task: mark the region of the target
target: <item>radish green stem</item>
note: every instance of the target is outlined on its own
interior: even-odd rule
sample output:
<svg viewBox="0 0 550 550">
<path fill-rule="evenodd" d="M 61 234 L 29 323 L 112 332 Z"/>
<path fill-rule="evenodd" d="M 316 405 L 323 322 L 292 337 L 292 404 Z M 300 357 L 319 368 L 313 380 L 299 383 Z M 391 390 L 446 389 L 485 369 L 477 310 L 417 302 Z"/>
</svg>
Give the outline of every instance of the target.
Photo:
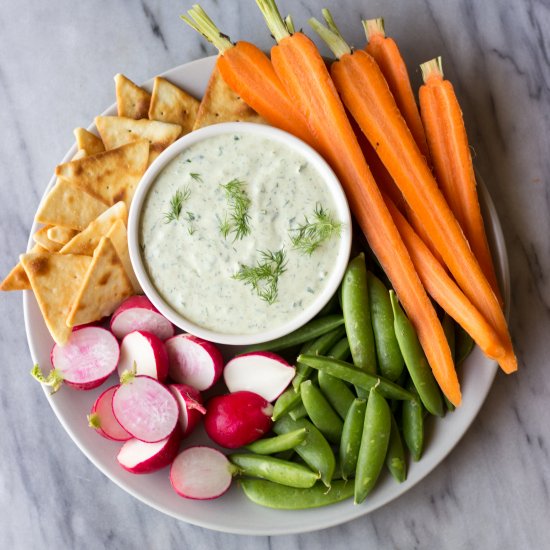
<svg viewBox="0 0 550 550">
<path fill-rule="evenodd" d="M 386 36 L 385 32 L 384 19 L 382 18 L 375 18 L 377 19 L 362 20 L 362 24 L 368 41 L 370 40 L 373 35 L 381 34 L 384 38 Z"/>
<path fill-rule="evenodd" d="M 122 384 L 129 383 L 133 381 L 136 375 L 137 369 L 137 364 L 134 360 L 132 370 L 126 370 L 121 374 L 120 379 L 120 384 Z"/>
<path fill-rule="evenodd" d="M 184 15 L 179 17 L 199 33 L 201 34 L 219 50 L 220 54 L 222 54 L 233 46 L 233 44 L 226 35 L 221 32 L 212 20 L 206 13 L 200 5 L 196 4 L 188 11 L 189 18 Z"/>
<path fill-rule="evenodd" d="M 89 427 L 98 430 L 101 426 L 101 424 L 99 416 L 97 413 L 92 413 L 87 415 L 87 418 Z"/>
<path fill-rule="evenodd" d="M 290 36 L 290 33 L 281 16 L 277 6 L 274 0 L 255 0 L 258 6 L 263 15 L 267 25 L 276 42 L 279 42 L 286 37 Z"/>
<path fill-rule="evenodd" d="M 442 60 L 441 56 L 433 59 L 420 65 L 422 73 L 424 84 L 432 76 L 438 76 L 443 78 Z"/>
<path fill-rule="evenodd" d="M 352 52 L 351 48 L 343 38 L 335 25 L 329 11 L 330 24 L 329 22 L 330 27 L 334 27 L 336 31 L 326 27 L 315 18 L 310 18 L 308 22 L 315 32 L 323 39 L 334 54 L 338 59 L 346 54 L 351 54 Z"/>
<path fill-rule="evenodd" d="M 38 364 L 35 364 L 31 371 L 31 375 L 37 380 L 44 385 L 51 386 L 52 390 L 51 389 L 50 396 L 57 392 L 60 388 L 63 382 L 63 377 L 61 373 L 57 370 L 53 369 L 49 372 L 47 377 L 45 377 L 40 368 Z"/>
</svg>

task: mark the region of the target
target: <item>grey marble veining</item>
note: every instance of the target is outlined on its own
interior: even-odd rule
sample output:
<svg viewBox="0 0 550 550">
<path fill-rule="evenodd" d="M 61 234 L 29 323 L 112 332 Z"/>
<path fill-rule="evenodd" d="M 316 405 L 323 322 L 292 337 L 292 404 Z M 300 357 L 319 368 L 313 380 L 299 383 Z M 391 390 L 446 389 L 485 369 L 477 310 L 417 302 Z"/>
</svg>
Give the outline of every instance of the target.
<svg viewBox="0 0 550 550">
<path fill-rule="evenodd" d="M 511 327 L 520 363 L 520 373 L 510 376 L 499 374 L 476 421 L 446 460 L 418 485 L 397 500 L 363 518 L 321 532 L 283 537 L 245 537 L 218 533 L 173 520 L 139 502 L 118 488 L 89 463 L 57 422 L 38 385 L 28 375 L 31 361 L 25 338 L 20 294 L 1 294 L 2 322 L 0 341 L 3 374 L 0 389 L 0 547 L 4 549 L 191 548 L 264 549 L 371 548 L 497 549 L 541 549 L 550 547 L 550 430 L 547 419 L 550 390 L 550 178 L 550 7 L 548 2 L 532 0 L 395 0 L 280 1 L 282 12 L 291 11 L 299 28 L 325 5 L 332 8 L 345 36 L 358 47 L 364 43 L 358 17 L 385 16 L 387 32 L 396 37 L 410 67 L 441 53 L 447 75 L 453 82 L 460 97 L 478 167 L 494 199 L 504 229 L 511 265 L 512 287 Z M 90 123 L 93 117 L 114 101 L 113 74 L 123 72 L 138 83 L 179 64 L 214 52 L 177 18 L 192 2 L 139 0 L 52 1 L 22 0 L 0 3 L 0 275 L 7 273 L 26 245 L 34 211 L 55 166 L 73 142 L 72 128 Z M 253 0 L 222 2 L 206 0 L 202 4 L 234 39 L 247 39 L 267 48 L 272 44 Z M 412 71 L 415 85 L 420 84 L 418 70 Z"/>
</svg>

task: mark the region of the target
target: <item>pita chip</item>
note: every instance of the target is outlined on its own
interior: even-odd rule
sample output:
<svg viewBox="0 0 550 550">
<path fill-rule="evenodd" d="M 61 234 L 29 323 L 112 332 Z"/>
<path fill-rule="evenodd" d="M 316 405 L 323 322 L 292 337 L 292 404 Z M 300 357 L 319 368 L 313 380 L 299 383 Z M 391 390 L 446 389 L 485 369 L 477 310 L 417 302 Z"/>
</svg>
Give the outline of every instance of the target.
<svg viewBox="0 0 550 550">
<path fill-rule="evenodd" d="M 97 116 L 95 119 L 96 126 L 107 149 L 110 150 L 141 139 L 146 139 L 149 143 L 149 164 L 167 147 L 175 141 L 181 135 L 182 129 L 180 125 L 150 120 L 146 119 L 138 120 L 124 117 L 106 116 Z"/>
<path fill-rule="evenodd" d="M 182 128 L 182 136 L 192 131 L 195 121 L 200 103 L 197 99 L 193 97 L 186 92 L 162 77 L 155 77 L 151 101 L 148 115 L 151 120 L 166 122 L 180 125 Z"/>
<path fill-rule="evenodd" d="M 48 251 L 53 252 L 57 252 L 61 249 L 62 245 L 60 243 L 53 241 L 48 237 L 47 233 L 51 226 L 45 226 L 40 229 L 34 233 L 33 238 L 34 242 L 39 244 Z"/>
<path fill-rule="evenodd" d="M 116 94 L 117 112 L 119 116 L 137 119 L 147 118 L 151 99 L 151 95 L 122 74 L 118 74 L 114 77 L 116 89 Z"/>
<path fill-rule="evenodd" d="M 78 233 L 76 230 L 64 227 L 58 226 L 53 226 L 48 228 L 47 232 L 47 236 L 50 240 L 63 245 L 69 241 Z"/>
<path fill-rule="evenodd" d="M 76 235 L 60 249 L 60 253 L 65 254 L 79 254 L 92 256 L 101 238 L 106 235 L 112 226 L 117 220 L 121 220 L 123 224 L 127 224 L 128 213 L 128 209 L 123 201 L 117 203 L 104 212 L 95 220 L 90 223 L 86 229 Z"/>
<path fill-rule="evenodd" d="M 85 129 L 80 127 L 74 129 L 73 133 L 74 133 L 78 150 L 85 150 L 85 156 L 91 156 L 101 152 L 106 151 L 102 141 L 99 137 Z"/>
<path fill-rule="evenodd" d="M 71 160 L 77 160 L 85 157 L 89 155 L 85 149 L 78 149 L 76 153 L 74 155 Z"/>
<path fill-rule="evenodd" d="M 143 292 L 135 274 L 131 263 L 128 246 L 127 232 L 126 227 L 122 220 L 117 220 L 111 227 L 107 235 L 107 236 L 111 241 L 122 263 L 134 289 L 135 293 L 142 294 Z"/>
<path fill-rule="evenodd" d="M 69 181 L 71 185 L 76 186 L 108 205 L 112 205 L 119 201 L 124 201 L 129 206 L 136 187 L 146 169 L 149 155 L 149 143 L 145 140 L 140 140 L 108 151 L 78 160 L 67 162 L 56 167 L 56 175 Z"/>
<path fill-rule="evenodd" d="M 36 222 L 73 229 L 78 231 L 82 230 L 92 221 L 108 208 L 106 204 L 88 193 L 64 180 L 60 179 L 54 186 L 40 206 L 35 217 Z"/>
<path fill-rule="evenodd" d="M 30 290 L 31 288 L 30 282 L 23 267 L 19 261 L 6 277 L 0 284 L 0 291 Z M 46 250 L 40 245 L 37 242 L 30 251 L 30 253 L 46 252 Z"/>
<path fill-rule="evenodd" d="M 113 244 L 109 238 L 102 237 L 96 249 L 79 291 L 66 318 L 66 325 L 69 327 L 99 320 L 113 312 L 123 300 L 134 294 L 133 287 Z"/>
<path fill-rule="evenodd" d="M 227 122 L 243 121 L 248 122 L 265 123 L 265 120 L 247 105 L 224 81 L 216 65 L 208 83 L 206 91 L 200 104 L 193 130 L 218 123 Z"/>
<path fill-rule="evenodd" d="M 56 343 L 61 345 L 66 344 L 72 329 L 66 325 L 66 319 L 71 309 L 71 305 L 79 290 L 92 260 L 89 256 L 52 254 L 47 252 L 29 253 L 21 255 L 20 261 L 27 275 L 47 327 Z"/>
</svg>

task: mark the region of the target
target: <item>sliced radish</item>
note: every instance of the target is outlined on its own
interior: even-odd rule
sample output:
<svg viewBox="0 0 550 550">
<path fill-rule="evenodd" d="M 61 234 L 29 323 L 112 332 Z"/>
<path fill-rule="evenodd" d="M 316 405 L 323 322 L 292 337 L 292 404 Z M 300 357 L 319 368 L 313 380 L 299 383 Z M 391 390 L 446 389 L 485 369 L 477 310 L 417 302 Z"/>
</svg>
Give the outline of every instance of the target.
<svg viewBox="0 0 550 550">
<path fill-rule="evenodd" d="M 207 410 L 204 420 L 205 429 L 209 437 L 218 444 L 227 448 L 237 448 L 250 443 L 258 439 L 270 430 L 272 423 L 271 419 L 273 407 L 270 403 L 258 394 L 246 390 L 211 398 L 207 404 Z"/>
<path fill-rule="evenodd" d="M 102 436 L 108 439 L 118 441 L 126 441 L 133 438 L 119 423 L 114 415 L 112 408 L 112 399 L 115 392 L 119 386 L 115 385 L 104 391 L 96 400 L 92 407 L 91 412 L 88 416 L 89 425 L 98 432 Z"/>
<path fill-rule="evenodd" d="M 181 334 L 168 339 L 166 343 L 169 359 L 169 375 L 176 382 L 190 385 L 201 391 L 208 389 L 220 378 L 223 368 L 223 359 L 220 351 L 214 344 L 189 334 Z"/>
<path fill-rule="evenodd" d="M 231 484 L 234 468 L 225 455 L 216 449 L 205 446 L 195 446 L 186 449 L 179 454 L 172 464 L 170 471 L 170 481 L 177 494 L 186 498 L 202 500 L 210 500 L 221 496 L 227 491 Z"/>
<path fill-rule="evenodd" d="M 227 363 L 223 372 L 224 380 L 230 392 L 234 392 L 243 390 L 251 391 L 260 395 L 270 402 L 274 401 L 286 388 L 292 380 L 295 374 L 295 367 L 291 366 L 280 356 L 271 352 L 252 352 L 236 356 Z"/>
<path fill-rule="evenodd" d="M 131 371 L 135 368 L 135 374 L 149 376 L 158 380 L 163 383 L 168 375 L 168 356 L 166 348 L 163 342 L 156 335 L 143 331 L 135 331 L 126 335 L 121 342 L 120 351 L 120 358 L 118 366 L 118 372 L 120 377 L 126 371 Z"/>
<path fill-rule="evenodd" d="M 117 338 L 121 339 L 128 334 L 137 330 L 141 331 L 145 331 L 153 334 L 162 340 L 166 340 L 174 335 L 174 327 L 171 322 L 162 315 L 153 305 L 147 297 L 143 296 L 132 296 L 123 302 L 113 314 L 110 327 L 112 332 Z"/>
<path fill-rule="evenodd" d="M 52 387 L 52 393 L 58 390 L 62 382 L 78 390 L 89 390 L 97 387 L 103 383 L 116 368 L 120 353 L 118 342 L 112 334 L 104 328 L 91 326 L 84 326 L 73 330 L 67 343 L 62 346 L 54 343 L 51 353 L 51 361 L 53 368 L 45 378 L 37 364 L 32 371 L 32 375 L 41 382 Z"/>
<path fill-rule="evenodd" d="M 177 424 L 179 413 L 177 401 L 171 392 L 164 386 L 156 380 L 147 376 L 136 376 L 128 374 L 121 379 L 121 384 L 114 394 L 112 403 L 114 415 L 123 428 L 136 438 L 142 441 L 151 443 L 160 441 L 168 437 L 174 430 Z"/>
<path fill-rule="evenodd" d="M 181 439 L 181 433 L 176 429 L 169 437 L 158 442 L 152 443 L 148 443 L 135 439 L 131 439 L 122 446 L 117 456 L 117 460 L 124 469 L 135 474 L 144 474 L 153 472 L 168 466 L 174 459 L 178 452 Z"/>
<path fill-rule="evenodd" d="M 183 437 L 188 436 L 194 429 L 204 414 L 206 414 L 206 410 L 202 404 L 202 397 L 199 391 L 189 385 L 183 384 L 172 384 L 168 386 L 178 402 L 180 414 L 179 415 L 179 421 Z"/>
</svg>

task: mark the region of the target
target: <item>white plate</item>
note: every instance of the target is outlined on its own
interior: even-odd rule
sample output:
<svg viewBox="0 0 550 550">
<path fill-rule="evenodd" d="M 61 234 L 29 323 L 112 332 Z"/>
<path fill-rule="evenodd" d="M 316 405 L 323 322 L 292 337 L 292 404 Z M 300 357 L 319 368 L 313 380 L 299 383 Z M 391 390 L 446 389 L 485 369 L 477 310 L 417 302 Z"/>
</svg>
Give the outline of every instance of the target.
<svg viewBox="0 0 550 550">
<path fill-rule="evenodd" d="M 463 398 L 463 404 L 453 413 L 432 423 L 433 428 L 427 438 L 425 453 L 419 463 L 411 463 L 407 480 L 399 485 L 384 472 L 374 491 L 362 505 L 355 506 L 351 500 L 322 508 L 300 511 L 277 511 L 258 506 L 247 500 L 237 483 L 220 499 L 209 501 L 197 501 L 182 499 L 171 489 L 167 469 L 148 475 L 133 475 L 123 470 L 115 461 L 120 444 L 103 439 L 87 426 L 86 416 L 99 393 L 116 381 L 114 377 L 96 390 L 84 392 L 63 388 L 52 397 L 46 389 L 45 394 L 60 422 L 76 444 L 97 468 L 127 492 L 154 508 L 183 521 L 210 529 L 237 534 L 265 535 L 299 533 L 325 528 L 343 523 L 373 511 L 406 492 L 439 464 L 462 437 L 478 413 L 492 384 L 497 368 L 496 364 L 484 356 L 476 347 L 460 370 Z M 47 370 L 50 364 L 50 351 L 53 343 L 31 291 L 25 291 L 23 300 L 26 331 L 33 361 Z M 481 196 L 489 238 L 494 252 L 496 267 L 501 279 L 505 301 L 509 303 L 510 287 L 509 268 L 505 245 L 498 217 L 484 185 L 480 184 Z M 202 96 L 215 61 L 214 56 L 176 67 L 162 75 L 198 97 Z M 115 116 L 117 108 L 113 105 L 103 114 Z M 62 161 L 68 161 L 76 151 L 74 146 Z M 189 442 L 204 438 L 202 434 L 195 434 Z M 53 178 L 46 191 L 55 183 Z M 34 223 L 31 234 L 38 228 Z M 152 80 L 145 87 L 151 89 Z"/>
</svg>

